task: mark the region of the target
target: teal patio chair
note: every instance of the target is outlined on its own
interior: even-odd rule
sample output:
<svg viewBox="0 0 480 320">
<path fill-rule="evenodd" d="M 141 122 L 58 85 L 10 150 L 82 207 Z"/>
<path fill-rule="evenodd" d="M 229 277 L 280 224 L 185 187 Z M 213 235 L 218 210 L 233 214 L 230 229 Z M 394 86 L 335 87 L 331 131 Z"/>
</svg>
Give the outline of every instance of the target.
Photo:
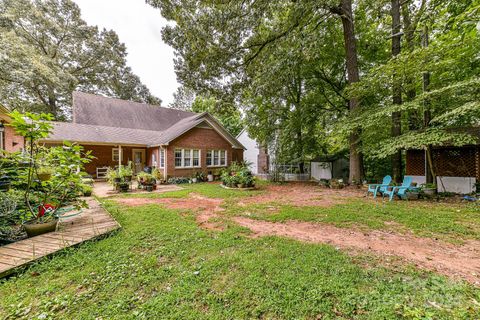
<svg viewBox="0 0 480 320">
<path fill-rule="evenodd" d="M 383 179 L 382 183 L 380 184 L 369 184 L 366 196 L 368 197 L 369 193 L 373 193 L 373 198 L 376 198 L 377 194 L 377 192 L 379 192 L 383 194 L 388 188 L 389 184 L 390 184 L 392 179 L 390 175 L 386 175 Z"/>
<path fill-rule="evenodd" d="M 382 195 L 382 199 L 385 195 L 389 196 L 389 201 L 392 201 L 395 195 L 396 195 L 401 199 L 402 199 L 406 198 L 406 194 L 407 190 L 411 187 L 412 181 L 412 177 L 408 176 L 405 176 L 401 186 L 396 186 L 391 189 L 393 190 L 389 190 L 387 189 Z"/>
</svg>

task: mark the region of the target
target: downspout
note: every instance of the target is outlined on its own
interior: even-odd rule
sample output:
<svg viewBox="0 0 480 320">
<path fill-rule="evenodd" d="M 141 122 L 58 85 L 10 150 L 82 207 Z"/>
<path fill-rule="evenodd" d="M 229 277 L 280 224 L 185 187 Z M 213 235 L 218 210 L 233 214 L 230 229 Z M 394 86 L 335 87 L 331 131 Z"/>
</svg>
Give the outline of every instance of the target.
<svg viewBox="0 0 480 320">
<path fill-rule="evenodd" d="M 167 178 L 167 171 L 168 173 L 167 167 L 168 163 L 167 158 L 168 153 L 167 151 L 167 147 L 165 147 L 164 149 L 163 147 L 164 159 L 164 178 L 166 182 Z M 162 148 L 161 146 L 158 148 Z"/>
</svg>

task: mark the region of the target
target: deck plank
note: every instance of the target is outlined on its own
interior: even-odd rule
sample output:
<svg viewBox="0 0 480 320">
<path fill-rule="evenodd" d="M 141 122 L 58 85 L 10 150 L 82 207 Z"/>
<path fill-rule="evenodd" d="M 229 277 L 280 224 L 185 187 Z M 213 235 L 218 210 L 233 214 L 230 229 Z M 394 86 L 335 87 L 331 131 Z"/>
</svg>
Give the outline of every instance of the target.
<svg viewBox="0 0 480 320">
<path fill-rule="evenodd" d="M 54 253 L 68 247 L 73 246 L 121 228 L 118 222 L 107 212 L 100 205 L 95 199 L 91 198 L 88 200 L 89 208 L 84 210 L 80 215 L 62 220 L 59 224 L 57 231 L 23 240 L 0 247 L 0 278 L 10 274 L 20 267 L 27 265 L 36 260 Z"/>
</svg>

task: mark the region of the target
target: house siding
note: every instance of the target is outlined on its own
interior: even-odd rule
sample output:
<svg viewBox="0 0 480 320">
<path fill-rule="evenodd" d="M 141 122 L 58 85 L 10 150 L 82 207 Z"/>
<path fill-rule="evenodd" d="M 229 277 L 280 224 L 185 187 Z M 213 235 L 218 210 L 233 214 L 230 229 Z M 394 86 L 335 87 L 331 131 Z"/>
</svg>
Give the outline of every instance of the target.
<svg viewBox="0 0 480 320">
<path fill-rule="evenodd" d="M 112 156 L 112 149 L 118 147 L 114 146 L 92 145 L 83 145 L 85 152 L 91 151 L 91 155 L 95 157 L 91 162 L 85 165 L 85 171 L 90 174 L 94 176 L 96 175 L 96 167 L 114 167 L 118 165 L 118 161 L 113 161 Z M 122 146 L 122 164 L 126 165 L 130 161 L 132 160 L 132 149 L 142 149 L 146 150 L 146 148 L 138 147 Z"/>
<path fill-rule="evenodd" d="M 24 147 L 24 138 L 21 136 L 17 135 L 13 128 L 7 125 L 5 125 L 4 130 L 4 147 L 5 151 L 10 152 L 14 152 L 21 151 Z"/>
<path fill-rule="evenodd" d="M 166 153 L 166 171 L 168 177 L 176 176 L 177 177 L 188 177 L 199 171 L 203 171 L 205 173 L 221 168 L 222 167 L 207 167 L 206 162 L 206 158 L 207 150 L 215 149 L 216 150 L 227 150 L 227 167 L 232 161 L 243 162 L 243 149 L 234 149 L 228 141 L 214 130 L 213 129 L 199 128 L 193 128 L 176 139 L 169 144 Z M 197 168 L 175 168 L 174 158 L 174 150 L 179 148 L 184 149 L 197 149 L 201 150 L 200 161 L 201 167 Z"/>
</svg>

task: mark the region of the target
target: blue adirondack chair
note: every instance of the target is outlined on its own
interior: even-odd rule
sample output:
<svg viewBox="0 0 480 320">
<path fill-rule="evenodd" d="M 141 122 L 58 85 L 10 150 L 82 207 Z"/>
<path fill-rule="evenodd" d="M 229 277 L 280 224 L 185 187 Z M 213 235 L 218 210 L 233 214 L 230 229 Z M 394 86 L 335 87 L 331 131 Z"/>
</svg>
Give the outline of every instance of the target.
<svg viewBox="0 0 480 320">
<path fill-rule="evenodd" d="M 386 191 L 392 179 L 390 175 L 388 175 L 384 177 L 382 183 L 380 184 L 369 184 L 366 196 L 368 197 L 369 193 L 373 193 L 373 197 L 376 198 L 378 192 L 382 193 Z"/>
<path fill-rule="evenodd" d="M 408 176 L 405 176 L 401 186 L 397 186 L 392 188 L 392 190 L 388 190 L 388 188 L 384 193 L 383 191 L 382 197 L 387 196 L 389 196 L 389 201 L 392 201 L 395 195 L 397 195 L 400 199 L 406 198 L 406 194 L 407 190 L 411 187 L 412 181 L 412 177 Z"/>
</svg>

